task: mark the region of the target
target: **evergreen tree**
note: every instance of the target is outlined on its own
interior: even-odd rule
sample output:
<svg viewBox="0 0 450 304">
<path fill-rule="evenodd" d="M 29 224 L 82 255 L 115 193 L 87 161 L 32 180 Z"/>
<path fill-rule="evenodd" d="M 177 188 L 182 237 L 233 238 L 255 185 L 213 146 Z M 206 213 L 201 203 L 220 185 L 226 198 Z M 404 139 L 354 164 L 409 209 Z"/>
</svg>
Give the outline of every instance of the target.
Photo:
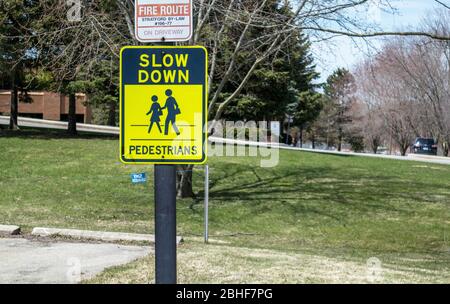
<svg viewBox="0 0 450 304">
<path fill-rule="evenodd" d="M 31 71 L 34 61 L 34 54 L 30 43 L 32 39 L 28 38 L 33 35 L 32 28 L 32 22 L 38 15 L 38 1 L 30 0 L 10 0 L 10 1 L 0 1 L 0 68 L 2 83 L 2 87 L 11 90 L 10 114 L 10 129 L 18 129 L 18 123 L 17 123 L 19 99 L 26 102 L 30 102 L 27 92 L 27 88 L 29 84 L 27 81 L 27 74 Z"/>
<path fill-rule="evenodd" d="M 50 0 L 40 1 L 43 14 L 35 26 L 35 33 L 42 33 L 38 46 L 40 62 L 44 69 L 52 74 L 55 81 L 53 88 L 69 97 L 68 134 L 76 134 L 76 93 L 85 92 L 92 101 L 87 101 L 97 104 L 107 103 L 111 113 L 108 123 L 114 126 L 118 100 L 118 54 L 122 45 L 130 44 L 131 38 L 128 34 L 127 24 L 117 21 L 122 19 L 119 1 L 114 0 L 88 1 L 84 2 L 79 20 L 72 20 L 67 16 L 68 8 L 65 3 L 56 5 Z"/>
<path fill-rule="evenodd" d="M 338 151 L 341 151 L 343 140 L 345 133 L 345 128 L 351 121 L 351 116 L 349 112 L 355 99 L 354 94 L 356 90 L 356 86 L 354 77 L 346 68 L 339 68 L 329 76 L 325 85 L 324 86 L 324 92 L 329 101 L 332 106 L 332 113 L 331 118 L 336 129 L 337 135 L 337 139 Z"/>
<path fill-rule="evenodd" d="M 86 80 L 84 88 L 84 91 L 88 96 L 89 103 L 96 108 L 107 109 L 102 112 L 100 117 L 96 118 L 98 122 L 105 123 L 110 126 L 116 126 L 118 119 L 119 89 L 119 63 L 116 59 L 111 57 L 112 58 L 105 58 L 96 63 L 92 70 L 89 74 L 83 76 Z"/>
<path fill-rule="evenodd" d="M 269 61 L 256 70 L 253 76 L 241 94 L 236 100 L 235 104 L 229 107 L 224 113 L 224 117 L 228 119 L 259 120 L 275 120 L 282 121 L 288 112 L 296 117 L 296 122 L 299 126 L 303 126 L 315 118 L 319 114 L 321 107 L 321 96 L 316 91 L 317 86 L 314 81 L 319 75 L 315 70 L 315 66 L 309 50 L 310 45 L 306 37 L 299 33 L 297 37 L 293 38 L 289 44 L 286 50 L 283 50 L 283 55 L 277 54 Z M 230 86 L 229 90 L 232 91 L 234 88 Z M 226 98 L 226 93 L 222 95 Z"/>
</svg>

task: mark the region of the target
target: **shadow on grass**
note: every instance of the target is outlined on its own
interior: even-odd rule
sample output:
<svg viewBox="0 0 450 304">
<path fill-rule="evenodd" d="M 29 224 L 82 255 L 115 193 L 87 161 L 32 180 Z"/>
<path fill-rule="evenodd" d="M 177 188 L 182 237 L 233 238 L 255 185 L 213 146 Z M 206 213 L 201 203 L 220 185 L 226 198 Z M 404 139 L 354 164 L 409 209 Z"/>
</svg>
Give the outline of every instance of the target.
<svg viewBox="0 0 450 304">
<path fill-rule="evenodd" d="M 60 139 L 97 139 L 114 140 L 118 140 L 119 136 L 117 135 L 80 132 L 76 135 L 69 135 L 66 130 L 42 129 L 30 128 L 26 127 L 22 127 L 18 130 L 0 129 L 0 138 L 21 138 L 41 140 Z"/>
<path fill-rule="evenodd" d="M 273 208 L 274 204 L 289 214 L 300 214 L 311 213 L 328 217 L 342 224 L 350 213 L 364 214 L 385 213 L 393 212 L 400 215 L 407 216 L 416 212 L 394 202 L 399 200 L 412 202 L 417 201 L 424 203 L 435 203 L 436 201 L 421 195 L 414 189 L 426 189 L 436 194 L 442 190 L 441 185 L 430 182 L 405 179 L 400 179 L 394 175 L 375 176 L 369 173 L 335 169 L 326 166 L 287 168 L 283 171 L 271 171 L 262 178 L 254 167 L 249 166 L 240 166 L 234 170 L 227 169 L 226 173 L 222 176 L 214 178 L 211 183 L 210 200 L 216 204 L 225 204 L 243 200 L 256 209 L 264 207 Z M 218 189 L 218 185 L 236 178 L 240 175 L 239 182 L 228 182 L 228 186 Z M 203 197 L 204 190 L 198 192 L 197 197 Z M 246 174 L 246 178 L 241 177 Z"/>
</svg>

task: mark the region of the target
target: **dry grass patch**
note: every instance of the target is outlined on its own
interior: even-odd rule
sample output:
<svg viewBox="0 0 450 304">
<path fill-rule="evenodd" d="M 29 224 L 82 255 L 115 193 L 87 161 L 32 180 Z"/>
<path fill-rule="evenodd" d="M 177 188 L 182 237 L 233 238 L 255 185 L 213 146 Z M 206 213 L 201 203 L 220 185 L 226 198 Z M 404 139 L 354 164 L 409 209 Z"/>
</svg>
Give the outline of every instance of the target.
<svg viewBox="0 0 450 304">
<path fill-rule="evenodd" d="M 178 253 L 178 283 L 185 283 L 343 283 L 450 283 L 450 275 L 448 271 L 424 269 L 413 265 L 428 261 L 428 257 L 419 257 L 403 258 L 403 265 L 399 266 L 400 259 L 392 264 L 392 260 L 385 264 L 380 258 L 380 264 L 371 264 L 370 260 L 350 261 L 339 258 L 308 254 L 284 252 L 276 250 L 246 248 L 217 245 L 205 245 L 197 243 L 190 243 L 180 246 Z M 112 268 L 84 283 L 154 283 L 154 256 L 149 256 L 126 265 Z"/>
</svg>

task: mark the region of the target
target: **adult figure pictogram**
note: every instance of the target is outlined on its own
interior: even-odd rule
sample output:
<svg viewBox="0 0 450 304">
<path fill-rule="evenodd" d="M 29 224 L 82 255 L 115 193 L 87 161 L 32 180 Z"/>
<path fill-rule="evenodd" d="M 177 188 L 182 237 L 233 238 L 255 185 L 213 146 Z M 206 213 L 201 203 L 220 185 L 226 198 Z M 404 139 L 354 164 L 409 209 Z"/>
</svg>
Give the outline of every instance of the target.
<svg viewBox="0 0 450 304">
<path fill-rule="evenodd" d="M 169 126 L 172 126 L 173 129 L 178 136 L 180 133 L 176 125 L 176 115 L 181 114 L 181 111 L 176 100 L 172 95 L 173 94 L 172 90 L 168 89 L 165 93 L 167 97 L 168 97 L 164 106 L 162 109 L 167 109 L 167 114 L 165 122 L 165 126 L 164 135 L 168 135 L 169 130 Z"/>
</svg>

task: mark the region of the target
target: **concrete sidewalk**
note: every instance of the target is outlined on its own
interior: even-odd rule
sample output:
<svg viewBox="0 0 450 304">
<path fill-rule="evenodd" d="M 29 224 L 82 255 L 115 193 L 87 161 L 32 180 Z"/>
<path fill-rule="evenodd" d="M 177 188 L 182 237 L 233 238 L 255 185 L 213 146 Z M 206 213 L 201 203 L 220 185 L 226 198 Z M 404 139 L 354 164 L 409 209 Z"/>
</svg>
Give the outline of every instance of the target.
<svg viewBox="0 0 450 304">
<path fill-rule="evenodd" d="M 141 234 L 131 233 L 115 232 L 93 231 L 85 230 L 69 229 L 55 228 L 35 227 L 32 231 L 31 235 L 37 236 L 41 236 L 45 237 L 52 236 L 63 236 L 70 237 L 76 239 L 95 240 L 111 242 L 119 242 L 123 241 L 130 242 L 147 242 L 151 244 L 155 244 L 155 236 L 148 234 Z M 177 235 L 176 240 L 177 245 L 183 241 L 182 237 L 178 236 Z"/>
<path fill-rule="evenodd" d="M 23 284 L 28 283 L 77 283 L 84 279 L 93 277 L 108 267 L 129 263 L 134 260 L 145 256 L 153 252 L 153 248 L 146 246 L 129 246 L 109 244 L 32 241 L 21 238 L 0 238 L 0 284 L 17 283 Z"/>
</svg>

